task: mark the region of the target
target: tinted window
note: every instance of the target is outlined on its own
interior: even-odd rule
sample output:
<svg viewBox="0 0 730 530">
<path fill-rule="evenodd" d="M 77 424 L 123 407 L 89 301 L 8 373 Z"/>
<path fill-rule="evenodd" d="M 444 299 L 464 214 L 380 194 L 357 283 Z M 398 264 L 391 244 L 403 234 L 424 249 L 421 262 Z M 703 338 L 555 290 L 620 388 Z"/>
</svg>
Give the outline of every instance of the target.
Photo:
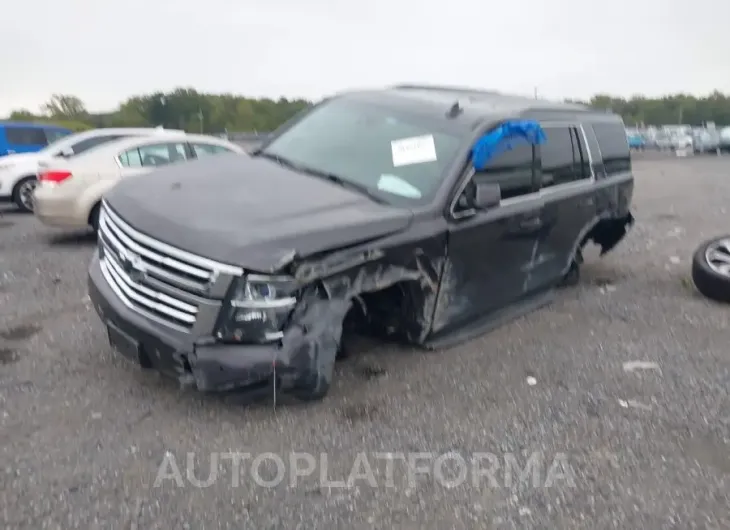
<svg viewBox="0 0 730 530">
<path fill-rule="evenodd" d="M 123 135 L 112 135 L 108 136 L 99 136 L 85 139 L 78 142 L 72 145 L 71 148 L 76 156 L 77 155 L 103 144 L 121 138 L 126 137 Z"/>
<path fill-rule="evenodd" d="M 575 127 L 545 127 L 546 142 L 540 146 L 542 172 L 541 187 L 547 187 L 574 182 L 590 177 L 590 173 L 587 154 L 584 145 L 580 140 L 581 136 Z"/>
<path fill-rule="evenodd" d="M 276 156 L 305 168 L 335 175 L 345 180 L 365 187 L 393 202 L 404 203 L 421 202 L 429 199 L 442 182 L 446 171 L 462 145 L 463 137 L 470 132 L 458 124 L 406 111 L 400 108 L 392 108 L 346 99 L 335 98 L 315 108 L 270 143 L 262 153 Z"/>
<path fill-rule="evenodd" d="M 630 153 L 624 126 L 620 123 L 595 123 L 592 126 L 600 148 L 606 173 L 608 175 L 629 171 L 631 167 Z"/>
<path fill-rule="evenodd" d="M 119 155 L 119 162 L 124 167 L 157 167 L 180 161 L 186 160 L 185 147 L 183 143 L 167 143 L 163 144 L 147 145 L 141 147 L 129 150 Z"/>
<path fill-rule="evenodd" d="M 9 144 L 21 146 L 45 146 L 47 143 L 46 137 L 43 129 L 39 127 L 6 127 L 6 137 Z"/>
<path fill-rule="evenodd" d="M 525 142 L 516 142 L 512 149 L 497 156 L 488 162 L 487 166 L 482 170 L 475 173 L 474 181 L 480 183 L 495 183 L 500 185 L 502 199 L 507 199 L 535 192 L 533 173 L 534 163 L 534 149 L 532 145 Z"/>
<path fill-rule="evenodd" d="M 207 155 L 211 155 L 223 153 L 234 152 L 224 147 L 217 145 L 201 143 L 192 143 L 191 146 L 194 153 L 197 158 L 203 157 Z"/>
</svg>

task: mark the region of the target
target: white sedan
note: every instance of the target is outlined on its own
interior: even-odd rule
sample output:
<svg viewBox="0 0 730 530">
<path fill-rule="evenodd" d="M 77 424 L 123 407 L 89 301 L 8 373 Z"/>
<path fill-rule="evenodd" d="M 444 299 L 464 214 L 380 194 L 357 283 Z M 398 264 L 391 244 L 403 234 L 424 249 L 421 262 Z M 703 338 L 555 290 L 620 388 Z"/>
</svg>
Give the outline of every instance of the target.
<svg viewBox="0 0 730 530">
<path fill-rule="evenodd" d="M 188 134 L 184 135 L 159 133 L 153 136 L 130 138 L 111 142 L 66 161 L 43 162 L 39 164 L 39 183 L 35 190 L 33 199 L 35 216 L 46 225 L 68 228 L 82 228 L 91 226 L 95 231 L 98 227 L 99 205 L 103 195 L 111 189 L 120 179 L 145 174 L 159 167 L 221 153 L 246 153 L 242 148 L 226 140 L 209 136 Z"/>
</svg>

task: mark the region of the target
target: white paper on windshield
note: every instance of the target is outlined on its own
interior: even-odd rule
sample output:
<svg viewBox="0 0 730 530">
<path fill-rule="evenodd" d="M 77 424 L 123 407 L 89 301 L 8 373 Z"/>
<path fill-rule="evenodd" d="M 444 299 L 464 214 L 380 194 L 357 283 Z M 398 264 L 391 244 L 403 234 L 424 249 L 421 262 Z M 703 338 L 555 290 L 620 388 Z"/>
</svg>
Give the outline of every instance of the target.
<svg viewBox="0 0 730 530">
<path fill-rule="evenodd" d="M 416 199 L 421 198 L 421 191 L 406 181 L 397 176 L 388 174 L 382 174 L 377 184 L 377 189 L 393 194 Z"/>
<path fill-rule="evenodd" d="M 423 136 L 407 138 L 392 141 L 391 143 L 393 166 L 397 167 L 428 162 L 436 161 L 437 157 L 433 135 L 425 135 Z"/>
</svg>

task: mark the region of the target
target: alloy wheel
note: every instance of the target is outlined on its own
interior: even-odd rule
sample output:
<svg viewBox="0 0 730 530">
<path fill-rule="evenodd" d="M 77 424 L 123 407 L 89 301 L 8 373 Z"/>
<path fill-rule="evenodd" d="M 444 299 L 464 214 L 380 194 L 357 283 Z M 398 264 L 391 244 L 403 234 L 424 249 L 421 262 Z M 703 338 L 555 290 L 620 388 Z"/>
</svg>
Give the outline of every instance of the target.
<svg viewBox="0 0 730 530">
<path fill-rule="evenodd" d="M 709 245 L 705 253 L 705 258 L 709 267 L 718 274 L 728 277 L 730 277 L 730 239 L 721 239 Z"/>
<path fill-rule="evenodd" d="M 37 181 L 34 179 L 32 179 L 27 181 L 22 184 L 19 190 L 19 195 L 20 201 L 24 207 L 30 211 L 33 211 L 34 207 L 33 195 L 34 191 L 37 186 Z"/>
</svg>

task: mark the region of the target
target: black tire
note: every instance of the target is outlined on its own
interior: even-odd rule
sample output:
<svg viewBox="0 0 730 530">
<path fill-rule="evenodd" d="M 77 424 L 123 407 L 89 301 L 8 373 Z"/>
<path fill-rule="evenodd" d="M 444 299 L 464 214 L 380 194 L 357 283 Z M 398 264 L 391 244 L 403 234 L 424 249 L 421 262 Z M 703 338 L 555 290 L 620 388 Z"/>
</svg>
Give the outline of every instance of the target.
<svg viewBox="0 0 730 530">
<path fill-rule="evenodd" d="M 577 286 L 580 282 L 580 265 L 575 261 L 573 261 L 567 273 L 561 281 L 560 286 L 565 288 Z"/>
<path fill-rule="evenodd" d="M 97 203 L 92 209 L 90 213 L 88 221 L 94 233 L 94 234 L 98 234 L 99 223 L 100 207 L 100 203 Z"/>
<path fill-rule="evenodd" d="M 12 193 L 12 199 L 13 201 L 21 212 L 32 212 L 34 208 L 26 206 L 23 201 L 22 192 L 23 188 L 30 182 L 38 180 L 35 176 L 26 176 L 17 182 L 14 187 Z"/>
<path fill-rule="evenodd" d="M 730 239 L 730 235 L 728 235 L 703 242 L 694 253 L 692 261 L 692 275 L 693 283 L 700 293 L 709 299 L 720 302 L 726 303 L 730 303 L 730 276 L 722 275 L 711 268 L 706 259 L 706 253 L 709 247 L 721 240 L 726 239 Z"/>
</svg>

